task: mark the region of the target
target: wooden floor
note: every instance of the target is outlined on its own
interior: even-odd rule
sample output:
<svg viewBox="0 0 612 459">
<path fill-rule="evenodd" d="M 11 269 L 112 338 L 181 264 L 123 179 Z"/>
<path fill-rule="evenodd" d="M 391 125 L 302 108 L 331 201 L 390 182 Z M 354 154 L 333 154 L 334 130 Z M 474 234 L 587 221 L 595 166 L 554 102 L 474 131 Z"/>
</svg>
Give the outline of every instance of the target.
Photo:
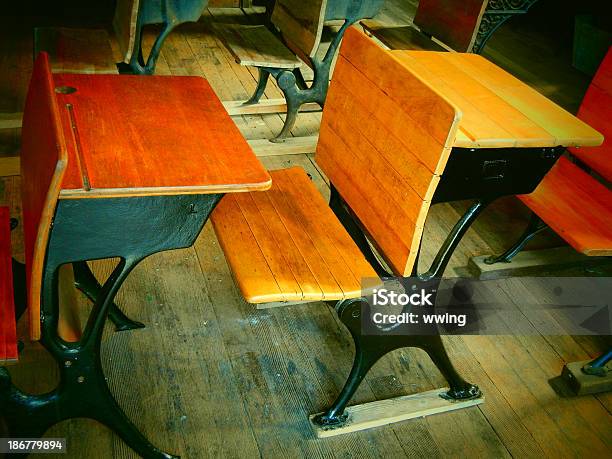
<svg viewBox="0 0 612 459">
<path fill-rule="evenodd" d="M 537 324 L 528 323 L 527 336 L 449 337 L 445 339 L 454 362 L 466 378 L 482 387 L 486 401 L 478 407 L 323 440 L 316 439 L 308 423 L 308 415 L 323 410 L 338 393 L 349 371 L 353 355 L 352 340 L 331 309 L 321 303 L 258 311 L 241 299 L 209 223 L 193 248 L 154 255 L 138 266 L 119 293 L 117 301 L 129 315 L 147 324 L 147 329 L 113 334 L 109 326 L 103 346 L 104 368 L 113 393 L 130 418 L 155 445 L 186 458 L 231 457 L 291 458 L 296 457 L 610 457 L 612 441 L 611 394 L 573 398 L 560 397 L 548 382 L 559 375 L 564 363 L 594 357 L 607 345 L 600 338 L 538 335 Z M 255 71 L 238 66 L 212 33 L 212 21 L 247 20 L 241 10 L 218 10 L 205 14 L 197 24 L 184 25 L 169 37 L 158 64 L 158 74 L 206 76 L 222 100 L 244 100 L 255 87 Z M 488 46 L 485 55 L 572 110 L 576 108 L 589 81 L 551 49 L 551 37 L 530 30 L 528 36 L 520 26 L 502 28 Z M 352 404 L 423 391 L 443 386 L 445 381 L 422 351 L 401 349 L 382 359 L 369 373 Z M 515 198 L 500 199 L 468 232 L 453 258 L 448 272 L 464 267 L 471 256 L 498 252 L 520 233 L 529 213 Z M 31 66 L 31 24 L 13 22 L 0 30 L 0 111 L 20 111 Z M 136 455 L 116 436 L 91 420 L 71 420 L 53 427 L 47 437 L 68 437 L 68 458 L 130 458 Z M 26 391 L 43 392 L 54 387 L 57 369 L 40 346 L 27 344 L 19 365 L 10 369 L 15 382 Z M 430 261 L 446 233 L 469 203 L 435 205 L 426 224 L 423 265 Z M 282 126 L 281 115 L 237 117 L 237 124 L 248 139 L 272 137 Z M 310 173 L 323 195 L 330 195 L 327 184 L 308 154 L 261 158 L 269 169 L 299 165 Z M 0 204 L 9 204 L 13 214 L 19 217 L 18 177 L 0 180 Z M 320 114 L 301 114 L 293 135 L 316 135 Z M 404 1 L 388 1 L 383 14 L 398 21 L 410 20 L 415 5 L 399 10 Z M 2 133 L 0 151 L 10 154 L 18 150 L 18 131 Z M 111 273 L 113 261 L 101 261 L 94 267 L 101 278 Z M 531 245 L 543 247 L 560 243 L 556 237 L 545 234 Z M 13 246 L 17 258 L 22 257 L 21 237 L 14 231 Z M 274 98 L 281 94 L 272 86 L 265 95 Z M 20 333 L 25 336 L 25 323 L 20 323 Z M 518 43 L 529 44 L 520 53 Z M 605 275 L 605 269 L 590 274 Z M 583 269 L 571 273 L 585 275 Z"/>
</svg>

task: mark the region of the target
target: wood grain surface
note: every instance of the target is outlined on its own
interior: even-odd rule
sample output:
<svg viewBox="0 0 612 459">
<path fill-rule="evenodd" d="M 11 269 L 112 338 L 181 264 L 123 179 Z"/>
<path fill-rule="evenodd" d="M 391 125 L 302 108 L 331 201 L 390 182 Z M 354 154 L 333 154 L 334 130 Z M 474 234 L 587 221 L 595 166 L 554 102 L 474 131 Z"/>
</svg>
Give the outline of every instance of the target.
<svg viewBox="0 0 612 459">
<path fill-rule="evenodd" d="M 273 187 L 268 191 L 225 196 L 213 213 L 212 220 L 215 230 L 238 285 L 245 299 L 250 303 L 337 300 L 361 296 L 366 284 L 365 279 L 377 281 L 377 276 L 312 183 L 303 169 L 295 167 L 271 172 Z"/>
<path fill-rule="evenodd" d="M 612 256 L 612 191 L 607 187 L 593 178 L 583 170 L 572 163 L 566 157 L 561 157 L 532 194 L 518 196 L 527 205 L 558 234 L 578 251 L 590 256 Z"/>
<path fill-rule="evenodd" d="M 392 53 L 384 50 L 357 28 L 353 27 L 347 31 L 340 53 L 325 107 L 315 159 L 360 221 L 371 238 L 396 273 L 409 275 L 415 262 L 430 201 L 448 158 L 461 115 L 459 111 L 422 78 L 398 61 Z"/>
<path fill-rule="evenodd" d="M 311 57 L 315 55 L 320 42 L 323 28 L 326 7 L 328 0 L 314 0 L 310 1 L 292 0 L 276 0 L 271 18 L 272 23 L 291 44 L 296 47 L 306 55 Z"/>
<path fill-rule="evenodd" d="M 70 164 L 62 187 L 61 198 L 82 198 L 95 197 L 228 192 L 267 189 L 270 185 L 270 178 L 206 81 L 197 77 L 184 77 L 56 74 L 55 86 L 76 89 L 70 94 L 58 94 L 64 131 L 69 143 Z"/>
<path fill-rule="evenodd" d="M 569 149 L 573 154 L 608 181 L 612 183 L 612 56 L 612 46 L 600 66 L 589 87 L 578 112 L 577 116 L 604 135 L 604 141 L 601 146 L 594 148 L 575 148 Z"/>
<path fill-rule="evenodd" d="M 419 74 L 442 94 L 459 107 L 463 114 L 455 146 L 466 147 L 519 147 L 594 146 L 601 144 L 603 139 L 601 134 L 530 87 L 481 56 L 467 53 L 442 53 L 423 51 L 391 51 L 400 61 Z"/>
</svg>

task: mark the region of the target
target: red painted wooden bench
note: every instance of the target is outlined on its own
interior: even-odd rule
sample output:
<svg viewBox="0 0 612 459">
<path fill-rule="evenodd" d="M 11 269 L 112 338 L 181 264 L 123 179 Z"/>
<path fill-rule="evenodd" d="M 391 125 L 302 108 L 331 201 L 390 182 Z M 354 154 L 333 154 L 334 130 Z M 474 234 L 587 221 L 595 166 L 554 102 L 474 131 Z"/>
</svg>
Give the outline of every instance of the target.
<svg viewBox="0 0 612 459">
<path fill-rule="evenodd" d="M 0 207 L 0 364 L 4 364 L 15 362 L 18 358 L 14 299 L 13 294 L 13 279 L 12 274 L 10 226 L 9 209 L 6 207 Z"/>
<path fill-rule="evenodd" d="M 503 254 L 485 260 L 489 264 L 508 262 L 538 233 L 548 228 L 552 229 L 577 251 L 588 256 L 612 256 L 612 193 L 610 186 L 612 179 L 612 75 L 612 47 L 611 47 L 591 83 L 581 105 L 577 116 L 599 131 L 604 135 L 604 143 L 598 147 L 568 148 L 568 157 L 562 157 L 545 177 L 533 193 L 518 196 L 534 213 L 528 227 L 515 244 Z"/>
</svg>

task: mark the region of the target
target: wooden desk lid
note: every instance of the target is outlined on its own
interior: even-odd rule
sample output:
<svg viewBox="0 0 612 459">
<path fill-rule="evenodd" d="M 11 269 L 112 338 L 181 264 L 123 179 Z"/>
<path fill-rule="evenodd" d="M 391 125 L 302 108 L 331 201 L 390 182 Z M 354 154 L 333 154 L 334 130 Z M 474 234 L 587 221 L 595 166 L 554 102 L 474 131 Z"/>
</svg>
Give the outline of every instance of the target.
<svg viewBox="0 0 612 459">
<path fill-rule="evenodd" d="M 272 183 L 270 177 L 257 159 L 206 80 L 194 77 L 56 74 L 54 78 L 64 131 L 68 146 L 69 160 L 60 198 L 76 198 L 230 192 L 268 189 Z"/>
<path fill-rule="evenodd" d="M 463 115 L 454 145 L 458 147 L 541 147 L 564 146 L 596 146 L 602 143 L 604 136 L 527 85 L 490 62 L 481 56 L 473 54 L 397 50 L 391 52 L 397 59 L 416 73 L 462 111 Z"/>
</svg>

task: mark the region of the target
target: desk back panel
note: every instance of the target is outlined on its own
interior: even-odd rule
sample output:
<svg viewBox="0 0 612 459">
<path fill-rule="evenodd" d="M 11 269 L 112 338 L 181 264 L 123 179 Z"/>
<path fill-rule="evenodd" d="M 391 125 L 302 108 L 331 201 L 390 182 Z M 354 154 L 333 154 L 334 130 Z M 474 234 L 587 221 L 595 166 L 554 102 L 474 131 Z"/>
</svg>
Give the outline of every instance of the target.
<svg viewBox="0 0 612 459">
<path fill-rule="evenodd" d="M 589 87 L 578 112 L 578 117 L 604 135 L 604 143 L 598 147 L 575 148 L 569 149 L 573 154 L 608 181 L 612 183 L 612 56 L 612 47 L 610 47 Z"/>
<path fill-rule="evenodd" d="M 284 38 L 294 47 L 298 48 L 296 52 L 300 51 L 307 56 L 312 57 L 315 55 L 321 39 L 327 3 L 328 0 L 314 0 L 310 1 L 298 0 L 277 0 L 272 13 L 271 20 L 275 27 L 279 29 Z"/>
<path fill-rule="evenodd" d="M 426 217 L 432 197 L 451 150 L 461 113 L 391 53 L 384 50 L 353 26 L 346 33 L 326 102 L 315 159 L 358 219 L 365 231 L 396 274 L 410 275 L 415 262 Z"/>
<path fill-rule="evenodd" d="M 22 128 L 21 172 L 22 202 L 28 293 L 28 304 L 30 320 L 30 335 L 33 340 L 40 340 L 40 308 L 42 275 L 52 218 L 54 214 L 67 161 L 66 144 L 61 126 L 59 108 L 55 95 L 52 75 L 47 54 L 41 52 L 35 61 L 26 100 Z"/>
<path fill-rule="evenodd" d="M 416 14 L 413 23 L 418 26 L 421 31 L 436 38 L 457 52 L 470 52 L 474 43 L 488 0 L 419 0 Z"/>
</svg>

